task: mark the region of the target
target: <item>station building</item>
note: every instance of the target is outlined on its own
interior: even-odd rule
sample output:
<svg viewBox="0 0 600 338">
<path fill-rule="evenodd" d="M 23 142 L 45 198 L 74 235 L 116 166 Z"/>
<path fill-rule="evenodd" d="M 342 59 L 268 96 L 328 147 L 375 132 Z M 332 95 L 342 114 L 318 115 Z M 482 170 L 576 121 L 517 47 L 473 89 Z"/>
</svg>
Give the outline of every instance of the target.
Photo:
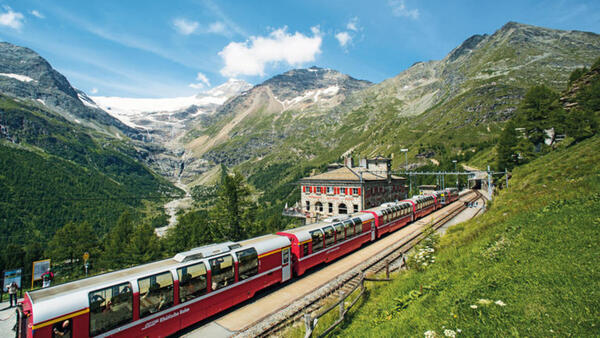
<svg viewBox="0 0 600 338">
<path fill-rule="evenodd" d="M 299 182 L 301 189 L 301 207 L 308 223 L 324 218 L 357 212 L 388 202 L 400 200 L 407 198 L 406 178 L 391 175 L 391 159 L 379 156 L 371 159 L 361 159 L 358 166 L 353 166 L 352 158 L 346 158 L 343 165 L 339 164 L 330 165 L 327 172 L 303 178 Z"/>
</svg>

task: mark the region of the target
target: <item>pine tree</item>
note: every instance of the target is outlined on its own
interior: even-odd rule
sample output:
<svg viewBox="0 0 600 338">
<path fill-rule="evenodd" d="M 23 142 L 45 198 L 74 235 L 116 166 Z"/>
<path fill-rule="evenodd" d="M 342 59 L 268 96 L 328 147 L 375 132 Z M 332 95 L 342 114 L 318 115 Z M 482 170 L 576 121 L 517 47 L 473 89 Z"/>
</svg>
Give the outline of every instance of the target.
<svg viewBox="0 0 600 338">
<path fill-rule="evenodd" d="M 544 85 L 532 87 L 526 94 L 520 106 L 516 116 L 517 127 L 521 128 L 525 128 L 527 137 L 534 145 L 538 146 L 544 143 L 546 137 L 545 130 L 554 127 L 564 113 L 558 102 L 559 95 Z"/>
<path fill-rule="evenodd" d="M 239 172 L 229 173 L 225 170 L 222 173 L 217 202 L 212 212 L 214 218 L 210 225 L 217 236 L 224 240 L 231 240 L 235 241 L 243 239 L 247 237 L 246 231 L 252 228 L 252 213 L 249 211 L 256 208 L 255 204 L 250 200 L 251 194 L 250 190 L 243 176 Z"/>
<path fill-rule="evenodd" d="M 126 211 L 121 214 L 116 224 L 108 233 L 104 241 L 105 245 L 101 260 L 101 265 L 110 268 L 118 268 L 127 265 L 130 260 L 127 255 L 127 251 L 130 244 L 131 238 L 134 232 L 134 218 L 132 212 Z"/>
<path fill-rule="evenodd" d="M 518 140 L 518 134 L 515 129 L 515 125 L 512 120 L 507 122 L 498 142 L 497 149 L 496 147 L 497 155 L 497 164 L 498 170 L 502 171 L 506 169 L 511 170 L 515 165 L 517 155 L 515 152 L 515 148 L 517 144 Z"/>
<path fill-rule="evenodd" d="M 55 264 L 62 264 L 67 261 L 72 265 L 77 260 L 81 259 L 85 252 L 95 255 L 97 254 L 98 240 L 97 235 L 90 224 L 86 222 L 78 223 L 69 222 L 57 231 L 49 243 L 45 254 L 52 259 Z"/>
<path fill-rule="evenodd" d="M 192 248 L 215 242 L 218 240 L 209 225 L 208 211 L 204 210 L 194 210 L 178 217 L 178 221 L 176 226 L 168 230 L 166 238 L 166 244 L 169 252 L 173 254 L 179 252 L 188 250 Z"/>
<path fill-rule="evenodd" d="M 160 241 L 151 224 L 144 222 L 135 228 L 133 233 L 131 236 L 129 244 L 125 250 L 127 254 L 124 260 L 130 265 L 136 265 L 156 260 L 162 257 L 162 250 Z"/>
</svg>

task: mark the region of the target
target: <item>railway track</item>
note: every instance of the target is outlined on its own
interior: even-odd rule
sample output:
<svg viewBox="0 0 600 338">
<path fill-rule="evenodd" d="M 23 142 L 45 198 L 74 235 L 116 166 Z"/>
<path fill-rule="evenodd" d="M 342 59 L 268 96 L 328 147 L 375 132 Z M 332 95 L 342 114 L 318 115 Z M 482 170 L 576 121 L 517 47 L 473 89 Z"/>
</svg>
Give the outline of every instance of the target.
<svg viewBox="0 0 600 338">
<path fill-rule="evenodd" d="M 384 250 L 335 281 L 326 284 L 332 284 L 318 289 L 311 294 L 305 296 L 302 300 L 309 299 L 309 301 L 293 309 L 283 318 L 274 319 L 263 325 L 258 325 L 259 329 L 252 329 L 238 332 L 237 337 L 247 337 L 252 336 L 267 337 L 276 336 L 287 328 L 303 318 L 305 314 L 312 314 L 322 309 L 325 304 L 333 299 L 337 299 L 344 294 L 348 295 L 361 285 L 363 277 L 374 275 L 389 267 L 391 263 L 401 260 L 399 264 L 395 264 L 390 271 L 399 269 L 404 266 L 403 256 L 424 238 L 423 232 L 429 225 L 437 230 L 467 208 L 466 203 L 473 202 L 483 197 L 478 191 L 474 190 L 458 198 L 464 203 L 454 203 L 442 210 L 446 211 L 431 221 L 425 221 L 426 218 L 417 221 L 412 225 L 417 225 L 417 229 L 407 236 L 399 243 L 390 248 Z"/>
</svg>

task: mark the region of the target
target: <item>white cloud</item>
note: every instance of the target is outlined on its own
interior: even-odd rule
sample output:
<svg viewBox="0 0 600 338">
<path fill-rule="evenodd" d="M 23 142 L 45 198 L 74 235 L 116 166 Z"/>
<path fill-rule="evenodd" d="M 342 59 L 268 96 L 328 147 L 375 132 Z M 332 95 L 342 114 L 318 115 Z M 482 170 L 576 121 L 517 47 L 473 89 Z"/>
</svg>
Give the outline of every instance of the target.
<svg viewBox="0 0 600 338">
<path fill-rule="evenodd" d="M 209 25 L 208 29 L 207 30 L 208 33 L 225 34 L 228 32 L 227 29 L 226 25 L 222 22 L 218 21 Z"/>
<path fill-rule="evenodd" d="M 392 9 L 392 14 L 395 16 L 410 17 L 413 19 L 418 19 L 419 17 L 419 10 L 417 9 L 407 9 L 405 4 L 405 0 L 389 0 L 388 3 L 389 5 Z"/>
<path fill-rule="evenodd" d="M 352 37 L 348 32 L 344 31 L 336 34 L 335 37 L 338 41 L 341 47 L 345 48 L 352 40 Z"/>
<path fill-rule="evenodd" d="M 199 26 L 198 22 L 192 21 L 187 20 L 182 18 L 178 18 L 173 21 L 173 23 L 177 31 L 181 34 L 185 35 L 189 35 L 195 32 Z"/>
<path fill-rule="evenodd" d="M 206 86 L 207 87 L 211 87 L 209 79 L 203 74 L 204 73 L 199 72 L 197 74 L 196 80 L 201 81 L 197 83 L 193 83 L 189 84 L 189 87 L 196 89 L 202 89 Z"/>
<path fill-rule="evenodd" d="M 97 94 L 99 92 L 97 88 L 92 88 L 90 92 L 92 94 Z"/>
<path fill-rule="evenodd" d="M 14 12 L 9 6 L 4 6 L 4 12 L 0 14 L 0 25 L 9 27 L 18 30 L 20 30 L 23 25 L 24 18 L 23 14 L 18 12 Z"/>
<path fill-rule="evenodd" d="M 287 32 L 287 26 L 273 31 L 267 36 L 251 36 L 246 42 L 230 42 L 219 54 L 225 63 L 225 66 L 220 71 L 223 76 L 234 77 L 238 75 L 259 75 L 263 76 L 266 65 L 280 62 L 284 62 L 290 65 L 295 66 L 308 62 L 314 61 L 317 54 L 321 53 L 322 38 L 318 26 L 310 28 L 313 33 L 312 38 L 298 32 L 291 34 Z"/>
<path fill-rule="evenodd" d="M 42 19 L 46 18 L 45 17 L 42 13 L 37 10 L 34 10 L 30 11 L 30 13 L 31 14 L 36 17 Z"/>
<path fill-rule="evenodd" d="M 353 17 L 348 23 L 346 26 L 346 27 L 348 30 L 357 31 L 359 30 L 358 19 L 358 17 Z"/>
</svg>

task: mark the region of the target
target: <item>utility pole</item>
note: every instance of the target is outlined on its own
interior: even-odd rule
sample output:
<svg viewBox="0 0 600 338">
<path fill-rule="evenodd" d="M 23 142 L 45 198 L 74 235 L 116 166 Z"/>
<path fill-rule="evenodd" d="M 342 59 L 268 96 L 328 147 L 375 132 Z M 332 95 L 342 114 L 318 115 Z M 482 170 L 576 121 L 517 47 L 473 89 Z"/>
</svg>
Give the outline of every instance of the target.
<svg viewBox="0 0 600 338">
<path fill-rule="evenodd" d="M 508 183 L 508 175 L 507 168 L 505 168 L 505 172 L 506 186 L 507 191 L 509 186 Z"/>
<path fill-rule="evenodd" d="M 458 179 L 457 164 L 457 160 L 452 160 L 452 161 L 455 165 L 456 181 L 456 187 L 458 190 L 459 184 Z"/>
<path fill-rule="evenodd" d="M 493 193 L 492 186 L 492 175 L 489 164 L 487 167 L 488 179 L 488 193 L 490 201 L 492 200 L 492 191 Z"/>
</svg>

